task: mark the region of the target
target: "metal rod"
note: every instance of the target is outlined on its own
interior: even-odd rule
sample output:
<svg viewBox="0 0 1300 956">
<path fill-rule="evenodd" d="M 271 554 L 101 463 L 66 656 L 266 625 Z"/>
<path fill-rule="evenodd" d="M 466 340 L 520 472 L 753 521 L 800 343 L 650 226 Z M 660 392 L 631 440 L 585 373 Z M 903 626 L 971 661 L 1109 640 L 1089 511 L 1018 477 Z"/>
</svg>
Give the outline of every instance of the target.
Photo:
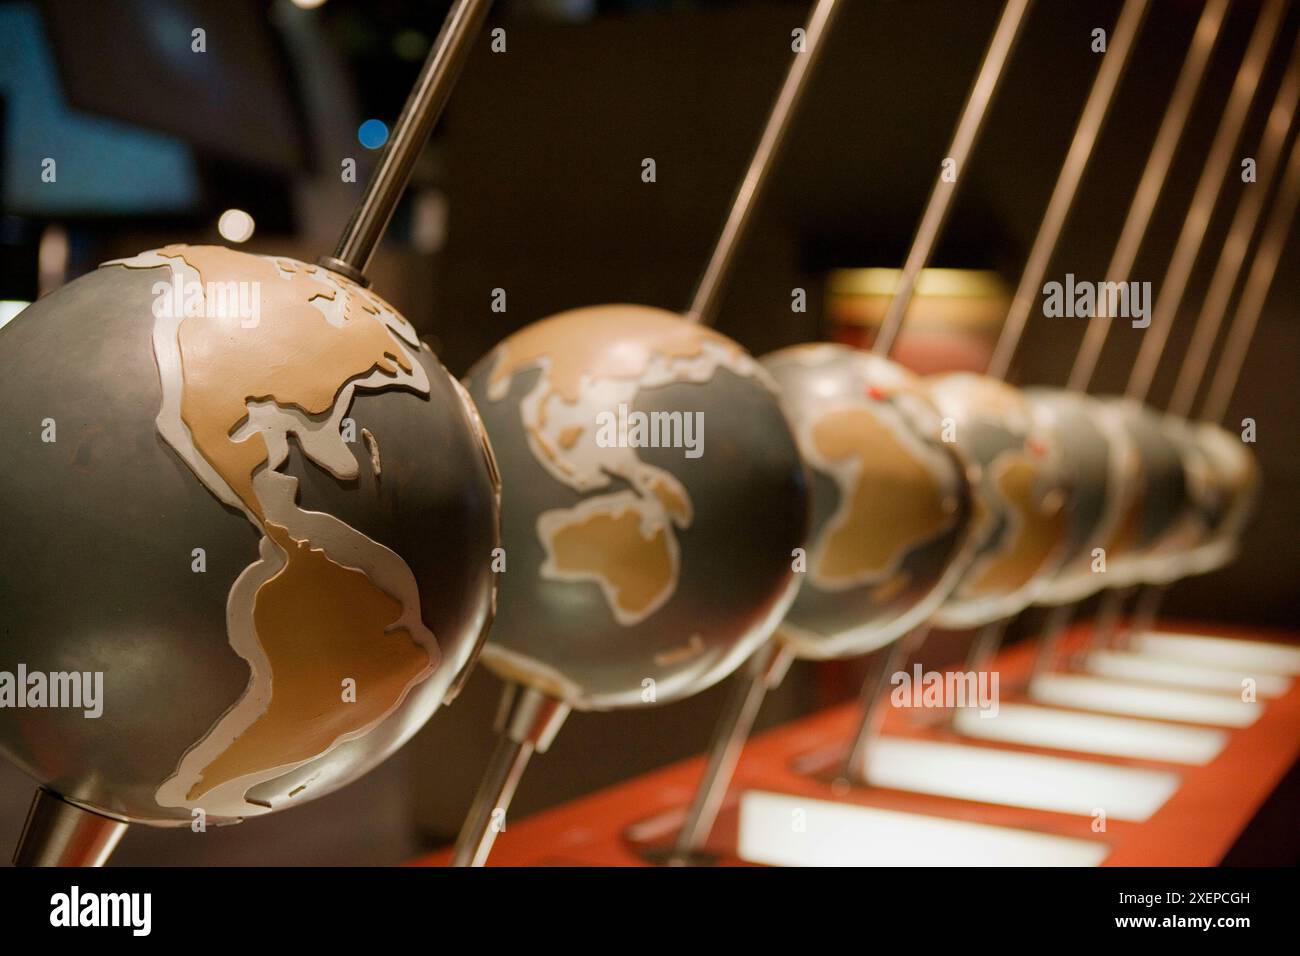
<svg viewBox="0 0 1300 956">
<path fill-rule="evenodd" d="M 743 749 L 768 690 L 779 682 L 793 657 L 787 648 L 773 639 L 752 656 L 742 672 L 734 678 L 722 713 L 711 738 L 706 766 L 676 839 L 669 863 L 683 865 L 692 863 L 707 841 L 731 783 Z"/>
<path fill-rule="evenodd" d="M 482 24 L 492 0 L 456 0 L 449 13 L 394 127 L 389 142 L 357 208 L 344 230 L 332 256 L 322 257 L 319 264 L 365 284 L 364 273 L 406 187 L 415 164 L 448 100 L 460 72 L 470 53 L 470 43 Z"/>
<path fill-rule="evenodd" d="M 981 131 L 987 112 L 999 85 L 1032 0 L 1007 0 L 973 86 L 964 106 L 945 158 L 952 161 L 953 176 L 943 169 L 935 181 L 888 310 L 877 333 L 872 349 L 875 354 L 887 357 L 892 349 L 914 292 L 919 275 L 929 260 L 955 197 L 962 172 Z"/>
<path fill-rule="evenodd" d="M 1300 94 L 1300 41 L 1298 41 L 1269 117 L 1256 159 L 1257 181 L 1248 185 L 1234 217 L 1203 303 L 1168 406 L 1168 412 L 1179 417 L 1188 417 L 1209 364 L 1210 355 L 1227 312 L 1230 298 L 1238 280 L 1250 243 L 1262 214 L 1268 192 L 1280 165 L 1287 136 L 1293 125 Z"/>
<path fill-rule="evenodd" d="M 1133 616 L 1130 625 L 1125 632 L 1124 638 L 1132 634 L 1151 630 L 1153 626 L 1161 604 L 1168 590 L 1168 585 L 1148 585 L 1143 589 L 1135 603 Z"/>
<path fill-rule="evenodd" d="M 1260 78 L 1281 24 L 1287 3 L 1283 0 L 1265 0 L 1233 86 L 1163 281 L 1159 289 L 1150 325 L 1146 331 L 1126 389 L 1127 397 L 1140 401 L 1146 400 L 1153 383 L 1156 369 L 1190 278 L 1237 143 L 1259 85 Z"/>
<path fill-rule="evenodd" d="M 76 806 L 44 787 L 38 787 L 31 805 L 13 859 L 13 865 L 20 867 L 99 867 L 105 864 L 128 828 L 125 822 L 104 816 Z"/>
<path fill-rule="evenodd" d="M 570 710 L 568 704 L 534 689 L 510 683 L 505 686 L 496 722 L 500 736 L 454 848 L 451 866 L 484 866 L 497 835 L 504 827 L 504 820 L 518 784 L 532 754 L 546 752 Z"/>
<path fill-rule="evenodd" d="M 965 668 L 969 671 L 981 671 L 993 660 L 1001 646 L 1010 618 L 1003 618 L 983 626 L 969 648 Z"/>
<path fill-rule="evenodd" d="M 1030 681 L 1049 672 L 1058 658 L 1061 644 L 1077 607 L 1077 602 L 1055 605 L 1050 611 L 1039 640 L 1031 668 Z"/>
<path fill-rule="evenodd" d="M 714 320 L 722 286 L 733 265 L 740 242 L 744 236 L 758 199 L 769 177 L 773 163 L 787 135 L 791 120 L 807 88 L 807 82 L 825 45 L 824 40 L 841 5 L 840 0 L 817 0 L 805 29 L 803 52 L 795 54 L 744 177 L 738 189 L 714 249 L 695 291 L 686 315 L 689 320 L 710 325 Z"/>
<path fill-rule="evenodd" d="M 1193 36 L 1121 230 L 1120 236 L 1104 275 L 1109 280 L 1119 280 L 1131 273 L 1199 90 L 1221 33 L 1229 0 L 1207 0 L 1196 25 Z M 1102 307 L 1090 320 L 1080 344 L 1066 384 L 1066 390 L 1087 393 L 1111 325 L 1111 318 Z M 1047 622 L 1031 670 L 1031 680 L 1049 671 L 1056 663 L 1064 633 L 1081 602 L 1055 607 Z"/>
<path fill-rule="evenodd" d="M 1229 0 L 1209 0 L 1204 7 L 1183 65 L 1122 228 L 1120 237 L 1104 275 L 1108 281 L 1121 281 L 1131 274 L 1195 100 L 1220 35 Z M 1111 325 L 1111 318 L 1102 309 L 1090 319 L 1067 382 L 1067 389 L 1080 392 L 1088 390 Z"/>
<path fill-rule="evenodd" d="M 1242 291 L 1201 415 L 1202 419 L 1209 422 L 1222 422 L 1227 412 L 1228 403 L 1236 385 L 1247 351 L 1288 237 L 1300 193 L 1300 136 L 1293 142 L 1284 178 L 1275 197 L 1250 270 Z"/>
<path fill-rule="evenodd" d="M 1264 167 L 1264 180 L 1245 192 L 1234 216 L 1194 328 L 1192 340 L 1182 360 L 1168 411 L 1183 418 L 1189 412 L 1208 363 L 1210 353 L 1233 290 L 1290 126 L 1300 91 L 1300 45 L 1296 47 L 1268 117 L 1257 164 Z M 1130 626 L 1117 634 L 1114 641 L 1122 643 L 1134 632 L 1151 629 L 1168 587 L 1141 586 L 1138 593 Z M 1186 255 L 1187 271 L 1177 278 L 1171 306 L 1162 313 L 1166 300 L 1163 287 L 1153 322 L 1161 321 L 1162 337 L 1167 335 L 1200 248 L 1200 233 Z M 1141 399 L 1149 392 L 1160 356 L 1157 350 L 1146 373 Z M 1199 230 L 1207 227 L 1223 181 L 1218 179 Z M 1140 351 L 1132 374 L 1138 376 L 1145 351 Z M 1171 271 L 1180 260 L 1177 247 L 1171 263 Z M 1244 111 L 1249 112 L 1250 97 L 1246 97 Z M 1243 62 L 1244 70 L 1249 60 L 1249 51 Z M 1262 47 L 1265 58 L 1270 43 Z M 1227 145 L 1234 146 L 1239 134 Z M 1262 72 L 1262 62 L 1255 76 Z"/>
<path fill-rule="evenodd" d="M 1093 649 L 1110 647 L 1126 602 L 1137 591 L 1134 585 L 1106 592 L 1095 616 L 1087 639 L 1076 655 L 1076 661 L 1081 664 Z"/>
<path fill-rule="evenodd" d="M 1090 92 L 1027 261 L 1009 311 L 986 372 L 992 378 L 1005 379 L 1024 331 L 1029 314 L 1038 302 L 1039 290 L 1075 198 L 1101 128 L 1107 116 L 1149 6 L 1149 0 L 1126 0 Z"/>
<path fill-rule="evenodd" d="M 924 640 L 929 631 L 929 625 L 922 625 L 894 642 L 886 652 L 878 653 L 864 680 L 859 699 L 859 721 L 842 765 L 841 776 L 852 782 L 866 782 L 871 748 L 880 733 L 885 715 L 884 704 L 893 675 L 905 666 L 909 658 Z"/>
<path fill-rule="evenodd" d="M 498 740 L 458 839 L 451 862 L 455 867 L 479 867 L 485 864 L 500 827 L 498 821 L 503 819 L 534 748 L 530 744 L 502 737 Z"/>
</svg>

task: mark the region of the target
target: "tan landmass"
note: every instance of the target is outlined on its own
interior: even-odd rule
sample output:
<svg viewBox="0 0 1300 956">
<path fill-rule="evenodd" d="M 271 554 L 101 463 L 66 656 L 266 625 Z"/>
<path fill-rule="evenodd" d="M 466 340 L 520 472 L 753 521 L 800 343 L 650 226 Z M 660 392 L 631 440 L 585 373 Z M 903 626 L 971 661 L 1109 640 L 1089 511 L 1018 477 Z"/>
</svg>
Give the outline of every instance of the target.
<svg viewBox="0 0 1300 956">
<path fill-rule="evenodd" d="M 949 529 L 956 518 L 945 506 L 945 494 L 934 474 L 897 435 L 869 409 L 857 407 L 828 412 L 812 423 L 811 436 L 817 453 L 828 462 L 854 461 L 859 465 L 853 488 L 840 490 L 843 498 L 839 509 L 827 524 L 815 548 L 815 575 L 828 585 L 844 584 L 877 578 L 897 567 L 909 551 Z"/>
<path fill-rule="evenodd" d="M 564 575 L 593 580 L 606 586 L 615 608 L 630 616 L 644 614 L 673 586 L 674 569 L 665 527 L 656 529 L 647 537 L 642 531 L 639 509 L 620 502 L 615 510 L 600 510 L 558 528 L 549 541 L 550 560 L 555 570 Z"/>
<path fill-rule="evenodd" d="M 999 552 L 978 571 L 964 589 L 972 596 L 1011 593 L 1025 586 L 1045 565 L 1064 539 L 1068 517 L 1062 500 L 1052 496 L 1041 501 L 1035 490 L 1040 474 L 1033 458 L 1025 454 L 1007 454 L 997 459 L 992 466 L 992 479 L 1013 515 Z"/>
</svg>

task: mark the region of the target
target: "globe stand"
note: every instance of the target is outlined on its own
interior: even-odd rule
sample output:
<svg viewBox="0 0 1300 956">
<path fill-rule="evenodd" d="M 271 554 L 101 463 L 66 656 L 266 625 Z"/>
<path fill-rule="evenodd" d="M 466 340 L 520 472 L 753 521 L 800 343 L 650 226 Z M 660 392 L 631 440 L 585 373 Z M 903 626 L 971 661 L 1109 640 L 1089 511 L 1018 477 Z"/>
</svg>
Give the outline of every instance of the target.
<svg viewBox="0 0 1300 956">
<path fill-rule="evenodd" d="M 902 669 L 927 636 L 929 628 L 923 625 L 895 641 L 883 657 L 878 656 L 877 662 L 869 669 L 864 681 L 859 701 L 860 716 L 856 730 L 841 764 L 833 775 L 836 780 L 843 780 L 859 785 L 865 785 L 869 757 L 872 746 L 881 733 L 884 721 L 884 706 L 893 674 Z"/>
<path fill-rule="evenodd" d="M 570 710 L 569 705 L 542 692 L 509 682 L 505 688 L 496 720 L 496 728 L 500 737 L 458 838 L 451 862 L 452 867 L 484 866 L 519 782 L 533 752 L 544 753 L 554 739 Z"/>
<path fill-rule="evenodd" d="M 671 849 L 651 848 L 645 857 L 653 862 L 673 866 L 714 865 L 716 858 L 703 851 L 732 780 L 737 764 L 767 691 L 779 685 L 794 658 L 788 646 L 776 640 L 770 640 L 750 658 L 743 671 L 733 680 L 731 690 L 710 741 L 706 767 Z"/>
<path fill-rule="evenodd" d="M 86 810 L 71 803 L 44 787 L 38 786 L 13 857 L 13 865 L 20 867 L 98 867 L 104 865 L 127 829 L 127 823 Z"/>
</svg>

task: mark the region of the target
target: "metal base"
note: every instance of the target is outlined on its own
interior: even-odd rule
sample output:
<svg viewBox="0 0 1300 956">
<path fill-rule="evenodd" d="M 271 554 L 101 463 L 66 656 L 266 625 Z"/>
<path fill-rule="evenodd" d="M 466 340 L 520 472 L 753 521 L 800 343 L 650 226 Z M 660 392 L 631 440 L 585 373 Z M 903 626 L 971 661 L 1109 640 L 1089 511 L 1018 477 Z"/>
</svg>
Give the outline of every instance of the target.
<svg viewBox="0 0 1300 956">
<path fill-rule="evenodd" d="M 794 657 L 787 646 L 772 639 L 752 656 L 741 673 L 737 674 L 711 741 L 705 770 L 672 848 L 660 862 L 670 865 L 694 865 L 706 855 L 703 851 L 731 782 L 742 751 L 767 691 L 781 682 Z"/>
<path fill-rule="evenodd" d="M 921 647 L 929 632 L 929 627 L 924 625 L 900 638 L 886 651 L 877 652 L 876 659 L 868 670 L 859 699 L 860 719 L 843 759 L 833 774 L 835 779 L 865 780 L 865 770 L 872 744 L 880 735 L 885 715 L 884 705 L 888 698 L 888 691 L 894 674 L 906 666 L 910 657 Z"/>
<path fill-rule="evenodd" d="M 501 736 L 464 823 L 452 856 L 451 865 L 460 867 L 481 866 L 485 864 L 520 779 L 532 754 L 546 752 L 571 708 L 567 704 L 533 689 L 511 683 L 506 685 L 496 722 L 497 731 Z"/>
<path fill-rule="evenodd" d="M 13 858 L 13 865 L 22 867 L 97 867 L 105 864 L 129 826 L 124 822 L 77 807 L 46 788 L 40 787 L 36 792 Z"/>
</svg>

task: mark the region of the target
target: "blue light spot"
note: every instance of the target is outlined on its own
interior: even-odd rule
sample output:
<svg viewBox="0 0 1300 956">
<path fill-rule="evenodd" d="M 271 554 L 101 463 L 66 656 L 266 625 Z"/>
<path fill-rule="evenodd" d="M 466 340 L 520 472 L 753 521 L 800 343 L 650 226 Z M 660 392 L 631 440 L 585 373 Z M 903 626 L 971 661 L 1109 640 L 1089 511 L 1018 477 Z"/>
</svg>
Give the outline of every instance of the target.
<svg viewBox="0 0 1300 956">
<path fill-rule="evenodd" d="M 358 139 L 363 146 L 372 150 L 381 148 L 388 141 L 389 131 L 385 123 L 377 119 L 369 119 L 362 123 L 358 130 Z"/>
</svg>

